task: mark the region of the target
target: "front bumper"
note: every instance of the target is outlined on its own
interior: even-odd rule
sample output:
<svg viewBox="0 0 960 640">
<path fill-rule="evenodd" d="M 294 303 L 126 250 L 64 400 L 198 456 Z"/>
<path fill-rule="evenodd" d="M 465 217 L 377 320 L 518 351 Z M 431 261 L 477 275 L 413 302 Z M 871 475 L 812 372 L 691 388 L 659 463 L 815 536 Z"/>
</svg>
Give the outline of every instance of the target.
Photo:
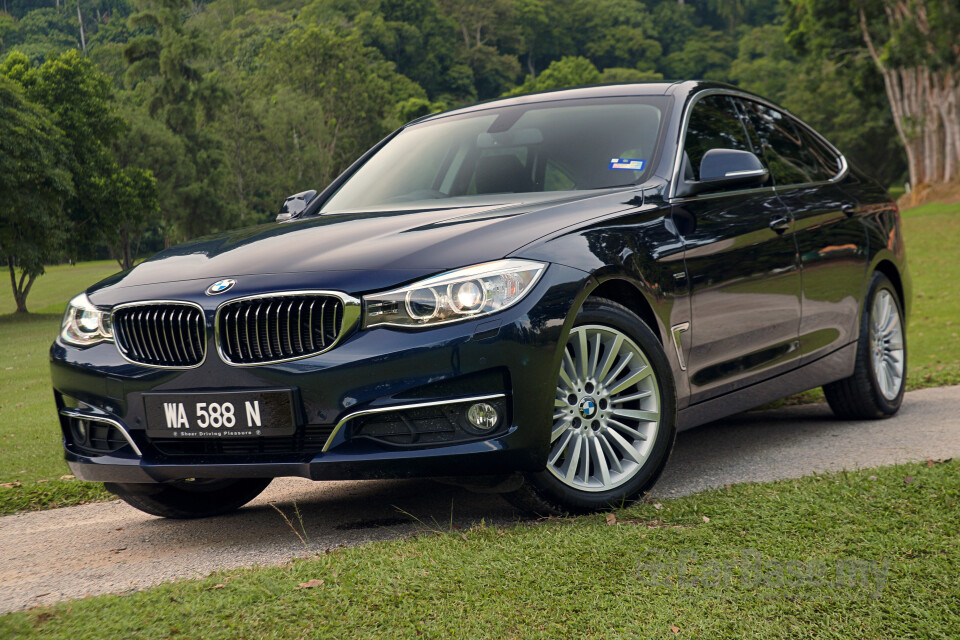
<svg viewBox="0 0 960 640">
<path fill-rule="evenodd" d="M 517 307 L 474 321 L 416 331 L 382 328 L 354 332 L 333 350 L 304 360 L 253 367 L 233 367 L 218 358 L 212 335 L 215 300 L 184 296 L 183 300 L 203 305 L 208 327 L 207 359 L 199 368 L 186 370 L 154 369 L 124 361 L 111 342 L 80 350 L 57 341 L 51 348 L 52 379 L 64 437 L 65 457 L 75 475 L 82 480 L 127 483 L 160 482 L 185 478 L 235 478 L 297 476 L 318 480 L 477 475 L 543 469 L 547 455 L 560 339 L 564 338 L 587 276 L 579 270 L 555 264 L 550 266 L 533 291 Z M 295 388 L 299 445 L 286 451 L 270 447 L 233 453 L 202 451 L 171 451 L 147 437 L 143 394 L 153 392 Z M 394 446 L 353 436 L 354 417 L 390 407 L 459 401 L 483 397 L 502 397 L 509 419 L 489 437 L 420 446 Z M 128 443 L 110 453 L 96 453 L 75 443 L 70 426 L 69 413 L 117 423 Z"/>
</svg>

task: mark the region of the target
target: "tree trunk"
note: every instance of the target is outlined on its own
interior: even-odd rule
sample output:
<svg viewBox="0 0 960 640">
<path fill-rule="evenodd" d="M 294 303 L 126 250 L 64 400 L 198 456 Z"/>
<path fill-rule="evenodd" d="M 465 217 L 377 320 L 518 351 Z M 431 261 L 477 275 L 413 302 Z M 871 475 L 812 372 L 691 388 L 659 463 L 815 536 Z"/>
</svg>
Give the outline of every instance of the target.
<svg viewBox="0 0 960 640">
<path fill-rule="evenodd" d="M 26 305 L 26 300 L 32 286 L 36 278 L 36 275 L 30 275 L 25 272 L 22 273 L 18 283 L 16 276 L 16 268 L 12 257 L 8 257 L 7 261 L 12 289 L 17 313 L 28 313 Z"/>
<path fill-rule="evenodd" d="M 861 34 L 871 56 L 882 75 L 895 126 L 907 155 L 911 187 L 915 188 L 922 184 L 950 182 L 960 174 L 960 81 L 954 71 L 949 69 L 933 70 L 927 66 L 890 68 L 885 62 L 875 44 L 868 28 L 865 12 L 861 3 L 859 17 Z M 890 21 L 904 17 L 888 13 Z"/>
<path fill-rule="evenodd" d="M 80 29 L 81 42 L 84 53 L 86 52 L 85 41 L 85 36 L 82 18 L 79 0 L 77 2 L 77 10 L 78 18 Z"/>
<path fill-rule="evenodd" d="M 121 266 L 123 270 L 128 270 L 132 268 L 134 259 L 132 248 L 133 239 L 131 233 L 126 231 L 121 234 L 122 246 L 122 262 Z"/>
<path fill-rule="evenodd" d="M 239 137 L 235 139 L 234 145 L 235 149 L 234 157 L 236 165 L 237 189 L 241 223 L 245 220 L 245 208 L 243 168 L 243 162 L 241 146 Z"/>
</svg>

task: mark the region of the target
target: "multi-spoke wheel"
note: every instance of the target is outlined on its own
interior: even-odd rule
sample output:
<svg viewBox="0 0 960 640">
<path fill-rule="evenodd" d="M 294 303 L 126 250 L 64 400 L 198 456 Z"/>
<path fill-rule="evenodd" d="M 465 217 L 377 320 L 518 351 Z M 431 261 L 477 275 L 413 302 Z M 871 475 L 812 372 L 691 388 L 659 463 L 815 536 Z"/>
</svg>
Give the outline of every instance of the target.
<svg viewBox="0 0 960 640">
<path fill-rule="evenodd" d="M 902 324 L 898 307 L 894 295 L 889 290 L 879 289 L 875 297 L 870 312 L 870 339 L 873 371 L 882 395 L 888 400 L 894 400 L 901 391 L 904 374 L 904 344 Z"/>
<path fill-rule="evenodd" d="M 649 457 L 660 424 L 660 400 L 656 374 L 641 348 L 625 332 L 603 325 L 582 325 L 572 330 L 564 352 L 556 394 L 554 420 L 547 470 L 568 486 L 585 491 L 603 491 L 615 488 L 628 481 Z"/>
<path fill-rule="evenodd" d="M 632 500 L 653 484 L 664 466 L 675 435 L 675 395 L 669 366 L 658 339 L 638 317 L 621 305 L 602 299 L 590 299 L 580 310 L 576 324 L 562 348 L 554 403 L 548 460 L 544 471 L 528 475 L 524 487 L 507 497 L 517 505 L 540 514 L 591 511 Z"/>
<path fill-rule="evenodd" d="M 889 279 L 881 273 L 877 272 L 872 276 L 861 321 L 855 368 L 852 376 L 824 386 L 824 392 L 830 406 L 838 417 L 853 419 L 866 419 L 887 417 L 897 412 L 903 399 L 907 356 L 902 308 L 898 295 Z"/>
</svg>

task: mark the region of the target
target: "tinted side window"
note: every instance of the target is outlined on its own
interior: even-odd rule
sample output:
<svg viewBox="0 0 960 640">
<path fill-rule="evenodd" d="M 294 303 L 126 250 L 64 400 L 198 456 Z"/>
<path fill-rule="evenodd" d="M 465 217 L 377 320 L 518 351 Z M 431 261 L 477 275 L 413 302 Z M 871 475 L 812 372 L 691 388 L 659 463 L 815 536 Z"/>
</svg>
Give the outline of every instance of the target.
<svg viewBox="0 0 960 640">
<path fill-rule="evenodd" d="M 841 166 L 839 158 L 834 151 L 826 145 L 808 129 L 799 124 L 795 126 L 800 132 L 810 159 L 812 163 L 811 170 L 815 175 L 817 180 L 828 180 L 833 178 L 839 173 Z"/>
<path fill-rule="evenodd" d="M 789 117 L 774 109 L 749 100 L 741 100 L 742 104 L 752 125 L 756 148 L 761 150 L 765 161 L 774 179 L 774 184 L 778 186 L 811 182 L 820 180 L 813 168 L 814 162 L 807 155 L 799 132 Z"/>
<path fill-rule="evenodd" d="M 707 151 L 716 148 L 751 150 L 744 128 L 731 97 L 712 94 L 700 100 L 694 105 L 689 121 L 685 140 L 683 165 L 684 177 L 689 180 L 699 180 L 700 162 Z"/>
</svg>

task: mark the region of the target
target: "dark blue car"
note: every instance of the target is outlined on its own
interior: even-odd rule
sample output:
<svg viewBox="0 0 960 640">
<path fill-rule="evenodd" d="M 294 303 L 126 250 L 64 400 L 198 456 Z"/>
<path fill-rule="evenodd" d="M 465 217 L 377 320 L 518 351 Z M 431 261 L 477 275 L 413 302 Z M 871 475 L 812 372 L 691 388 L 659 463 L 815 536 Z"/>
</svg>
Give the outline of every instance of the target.
<svg viewBox="0 0 960 640">
<path fill-rule="evenodd" d="M 260 493 L 275 476 L 300 476 L 316 480 L 434 476 L 486 483 L 536 513 L 587 512 L 634 499 L 653 485 L 667 461 L 677 431 L 821 385 L 834 412 L 848 418 L 881 418 L 896 413 L 903 398 L 910 286 L 897 209 L 880 186 L 851 166 L 831 144 L 800 120 L 761 98 L 723 85 L 685 82 L 594 87 L 519 97 L 421 118 L 384 139 L 319 194 L 307 191 L 286 202 L 281 223 L 231 231 L 174 247 L 72 299 L 50 356 L 67 461 L 79 479 L 97 481 L 142 511 L 168 517 L 196 517 L 234 510 Z"/>
</svg>

